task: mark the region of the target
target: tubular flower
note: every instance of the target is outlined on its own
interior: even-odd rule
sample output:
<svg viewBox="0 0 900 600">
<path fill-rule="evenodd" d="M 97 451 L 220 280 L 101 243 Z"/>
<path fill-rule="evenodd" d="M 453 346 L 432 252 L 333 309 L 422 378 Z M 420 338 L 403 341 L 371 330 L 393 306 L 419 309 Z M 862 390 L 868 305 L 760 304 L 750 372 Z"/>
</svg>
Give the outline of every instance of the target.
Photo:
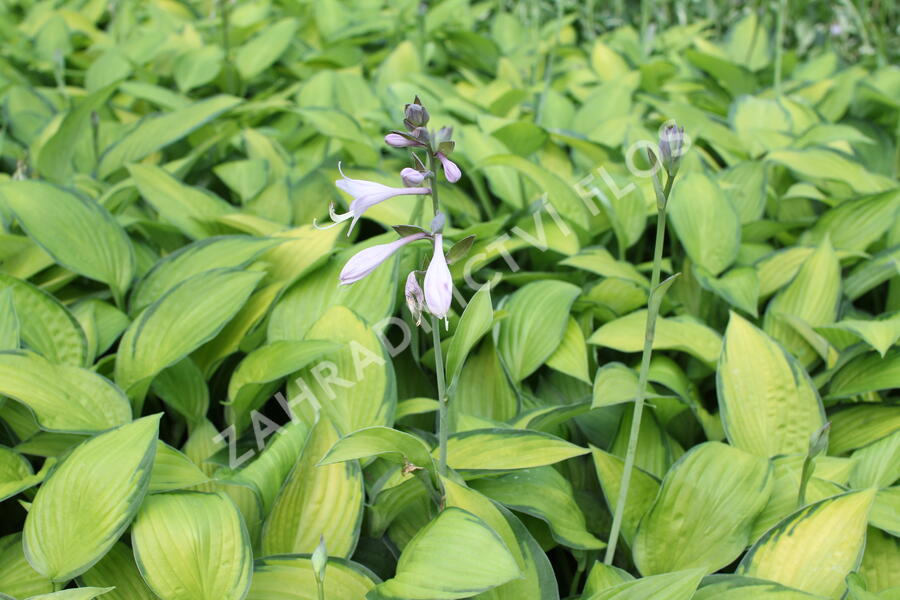
<svg viewBox="0 0 900 600">
<path fill-rule="evenodd" d="M 434 254 L 426 272 L 424 280 L 424 293 L 426 305 L 430 313 L 438 318 L 445 319 L 450 309 L 453 287 L 452 278 L 443 250 L 441 233 L 434 233 Z"/>
<path fill-rule="evenodd" d="M 441 162 L 447 182 L 456 183 L 461 177 L 461 172 L 458 166 L 452 161 L 442 152 L 438 152 L 436 155 Z"/>
<path fill-rule="evenodd" d="M 314 224 L 318 229 L 325 229 L 352 218 L 351 226 L 348 231 L 348 236 L 361 216 L 370 207 L 393 197 L 403 195 L 410 195 L 429 194 L 432 190 L 427 187 L 407 187 L 399 188 L 387 186 L 376 182 L 348 178 L 342 171 L 339 163 L 339 170 L 344 178 L 334 183 L 338 188 L 351 195 L 354 199 L 351 203 L 348 212 L 341 214 L 335 212 L 332 204 L 329 208 L 329 212 L 334 224 L 322 227 Z"/>
<path fill-rule="evenodd" d="M 423 232 L 410 235 L 389 243 L 372 246 L 357 253 L 348 260 L 340 274 L 340 284 L 345 285 L 352 284 L 366 277 L 404 245 L 426 237 L 429 235 Z"/>
<path fill-rule="evenodd" d="M 425 301 L 423 291 L 418 281 L 416 271 L 411 271 L 408 276 L 405 287 L 405 296 L 409 310 L 416 321 L 416 326 L 421 325 L 421 316 L 425 305 Z"/>
<path fill-rule="evenodd" d="M 385 143 L 393 147 L 401 148 L 402 147 L 420 147 L 425 145 L 421 142 L 398 133 L 388 133 L 384 139 Z"/>
</svg>

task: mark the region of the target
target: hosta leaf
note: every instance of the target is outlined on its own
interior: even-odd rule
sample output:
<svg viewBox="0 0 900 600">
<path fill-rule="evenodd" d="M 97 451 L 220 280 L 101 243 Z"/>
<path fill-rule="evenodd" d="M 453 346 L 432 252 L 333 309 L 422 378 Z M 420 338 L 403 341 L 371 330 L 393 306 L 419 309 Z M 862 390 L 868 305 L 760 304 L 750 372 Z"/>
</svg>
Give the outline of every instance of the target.
<svg viewBox="0 0 900 600">
<path fill-rule="evenodd" d="M 148 488 L 157 439 L 160 415 L 143 418 L 88 440 L 75 449 L 39 489 L 25 522 L 24 533 L 24 550 L 29 562 L 36 570 L 55 581 L 66 581 L 84 572 L 106 553 L 130 524 Z"/>
<path fill-rule="evenodd" d="M 575 319 L 570 317 L 562 340 L 560 344 L 546 362 L 549 367 L 590 384 L 588 370 L 588 351 L 583 332 Z"/>
<path fill-rule="evenodd" d="M 558 600 L 559 594 L 554 573 L 549 561 L 541 548 L 526 528 L 512 514 L 483 495 L 449 479 L 442 479 L 447 506 L 463 509 L 479 517 L 495 532 L 499 535 L 515 559 L 522 573 L 522 578 L 513 580 L 485 592 L 476 597 L 482 600 Z"/>
<path fill-rule="evenodd" d="M 249 482 L 259 493 L 262 503 L 262 511 L 264 516 L 268 514 L 284 482 L 300 455 L 309 436 L 310 428 L 303 422 L 299 420 L 282 427 L 272 438 L 262 453 L 254 460 L 231 477 L 236 481 Z"/>
<path fill-rule="evenodd" d="M 8 288 L 0 292 L 0 351 L 19 349 L 20 344 L 20 325 L 18 317 L 16 313 L 12 290 Z"/>
<path fill-rule="evenodd" d="M 366 278 L 350 286 L 337 286 L 340 272 L 347 260 L 371 241 L 375 243 L 391 241 L 385 235 L 365 241 L 365 245 L 357 245 L 334 256 L 323 266 L 304 277 L 286 291 L 273 309 L 268 326 L 268 341 L 288 339 L 297 340 L 304 339 L 310 329 L 332 306 L 339 305 L 351 308 L 372 327 L 393 313 L 396 288 L 398 255 L 389 259 Z M 324 253 L 330 252 L 333 237 L 330 244 L 316 249 Z M 303 244 L 304 252 L 308 252 L 310 241 Z"/>
<path fill-rule="evenodd" d="M 154 593 L 162 600 L 243 600 L 251 583 L 252 555 L 246 528 L 234 503 L 221 493 L 211 494 L 196 492 L 174 492 L 149 496 L 135 520 L 132 535 L 135 559 L 142 576 Z"/>
<path fill-rule="evenodd" d="M 330 556 L 349 557 L 356 546 L 362 518 L 364 495 L 361 469 L 356 461 L 317 466 L 326 453 L 339 439 L 337 431 L 327 418 L 319 417 L 302 452 L 275 500 L 263 530 L 261 547 L 264 555 L 300 553 L 313 553 L 322 535 L 326 538 Z"/>
<path fill-rule="evenodd" d="M 874 353 L 870 353 L 859 356 L 842 367 L 830 380 L 828 398 L 841 398 L 875 391 L 893 389 L 900 387 L 900 349 L 893 349 L 883 358 Z"/>
<path fill-rule="evenodd" d="M 586 454 L 588 450 L 549 434 L 528 430 L 483 429 L 468 431 L 452 435 L 448 442 L 448 465 L 456 470 L 477 471 L 498 471 L 528 468 L 552 464 L 576 456 Z"/>
<path fill-rule="evenodd" d="M 137 188 L 144 200 L 158 212 L 162 220 L 175 226 L 189 238 L 198 240 L 223 233 L 226 228 L 215 223 L 217 218 L 235 211 L 231 205 L 209 192 L 184 184 L 163 168 L 145 164 L 131 164 L 128 168 Z"/>
<path fill-rule="evenodd" d="M 99 596 L 104 595 L 111 591 L 114 588 L 85 587 L 80 588 L 63 590 L 58 592 L 34 596 L 26 600 L 91 600 Z"/>
<path fill-rule="evenodd" d="M 0 501 L 4 500 L 34 486 L 43 481 L 49 470 L 55 463 L 55 459 L 48 459 L 39 473 L 34 474 L 31 465 L 25 457 L 10 448 L 0 445 Z"/>
<path fill-rule="evenodd" d="M 209 478 L 196 465 L 189 457 L 159 440 L 151 473 L 151 477 L 148 492 L 153 493 L 171 491 L 179 489 L 191 488 L 207 482 Z"/>
<path fill-rule="evenodd" d="M 882 489 L 877 492 L 876 498 L 870 513 L 870 524 L 896 537 L 900 537 L 900 486 Z"/>
<path fill-rule="evenodd" d="M 741 310 L 752 316 L 757 317 L 757 307 L 759 296 L 759 282 L 756 270 L 751 267 L 736 267 L 723 274 L 717 279 L 699 265 L 694 265 L 694 274 L 699 284 L 704 288 L 718 295 L 732 306 Z"/>
<path fill-rule="evenodd" d="M 26 559 L 23 550 L 21 533 L 17 533 L 0 538 L 0 588 L 16 598 L 26 598 L 33 595 L 51 592 L 54 588 L 53 583 L 48 579 L 33 569 Z"/>
<path fill-rule="evenodd" d="M 852 190 L 861 194 L 875 193 L 894 188 L 894 182 L 887 178 L 867 171 L 862 165 L 847 158 L 838 153 L 821 148 L 810 148 L 803 150 L 779 150 L 769 153 L 766 158 L 770 161 L 780 164 L 790 169 L 801 177 L 826 181 L 837 181 L 848 185 Z"/>
<path fill-rule="evenodd" d="M 493 321 L 493 311 L 490 290 L 490 286 L 483 286 L 470 300 L 461 317 L 455 333 L 451 339 L 446 353 L 446 377 L 450 387 L 453 387 L 462 369 L 465 360 L 476 343 L 489 331 Z"/>
<path fill-rule="evenodd" d="M 750 540 L 758 540 L 763 534 L 797 509 L 799 492 L 805 455 L 796 454 L 776 457 L 772 459 L 773 469 L 773 480 L 772 493 L 765 507 L 756 518 Z M 843 493 L 844 489 L 839 485 L 821 478 L 820 469 L 816 469 L 807 484 L 805 499 L 806 503 L 810 503 Z M 822 456 L 816 462 L 816 467 L 822 466 Z"/>
<path fill-rule="evenodd" d="M 218 95 L 162 115 L 152 116 L 141 121 L 105 151 L 101 157 L 98 167 L 100 177 L 104 178 L 128 163 L 137 161 L 184 136 L 240 103 L 240 99 L 225 95 Z"/>
<path fill-rule="evenodd" d="M 714 365 L 718 359 L 722 346 L 721 338 L 714 330 L 698 322 L 686 317 L 665 318 L 661 317 L 657 321 L 653 349 L 666 349 L 686 352 L 710 365 Z M 588 339 L 588 343 L 611 348 L 623 352 L 640 352 L 643 348 L 647 314 L 646 310 L 640 310 L 610 322 L 601 327 Z"/>
<path fill-rule="evenodd" d="M 802 265 L 796 277 L 768 305 L 764 321 L 764 328 L 767 333 L 777 339 L 805 365 L 815 360 L 815 350 L 782 318 L 782 314 L 798 317 L 813 327 L 831 324 L 836 320 L 841 290 L 840 264 L 830 244 L 826 239 Z"/>
<path fill-rule="evenodd" d="M 303 369 L 293 379 L 292 386 L 296 386 L 300 380 L 304 388 L 300 394 L 313 394 L 320 403 L 323 411 L 342 434 L 375 425 L 387 425 L 391 423 L 396 405 L 396 382 L 392 363 L 380 338 L 373 329 L 349 309 L 342 306 L 334 306 L 327 311 L 308 332 L 306 338 L 312 340 L 327 340 L 341 345 L 339 350 L 325 354 L 317 364 Z M 303 414 L 309 416 L 314 404 L 310 401 L 302 404 Z"/>
<path fill-rule="evenodd" d="M 900 207 L 900 192 L 894 190 L 870 197 L 843 202 L 823 215 L 816 221 L 815 225 L 801 236 L 800 243 L 804 245 L 817 245 L 827 236 L 836 249 L 862 251 L 882 236 L 895 220 L 897 212 Z"/>
<path fill-rule="evenodd" d="M 565 333 L 570 307 L 581 290 L 571 284 L 555 281 L 542 281 L 529 284 L 515 292 L 503 307 L 510 315 L 500 323 L 497 339 L 497 348 L 514 381 L 520 381 L 532 373 L 548 359 L 559 345 Z"/>
<path fill-rule="evenodd" d="M 215 336 L 243 305 L 262 276 L 259 272 L 219 269 L 198 274 L 176 286 L 142 312 L 128 328 L 120 341 L 115 370 L 117 383 L 133 397 L 142 396 L 152 378 L 165 368 L 175 363 L 206 341 Z"/>
<path fill-rule="evenodd" d="M 119 304 L 131 283 L 135 267 L 135 257 L 130 240 L 124 230 L 110 213 L 96 201 L 69 190 L 38 181 L 18 181 L 3 186 L 0 192 L 26 232 L 61 265 L 77 273 L 109 285 Z"/>
<path fill-rule="evenodd" d="M 732 313 L 726 333 L 717 376 L 717 388 L 722 419 L 729 441 L 737 447 L 762 456 L 806 452 L 810 435 L 825 424 L 824 411 L 816 390 L 802 366 L 765 333 L 737 314 Z"/>
<path fill-rule="evenodd" d="M 261 347 L 248 354 L 237 366 L 231 376 L 228 393 L 228 421 L 235 425 L 237 431 L 241 432 L 249 425 L 250 413 L 263 405 L 270 387 L 264 384 L 275 382 L 301 369 L 309 363 L 325 354 L 339 350 L 341 345 L 332 341 L 318 340 L 296 341 L 281 340 Z"/>
<path fill-rule="evenodd" d="M 654 504 L 639 523 L 633 545 L 634 560 L 641 573 L 649 575 L 689 568 L 699 568 L 710 574 L 727 565 L 737 558 L 750 542 L 750 536 L 755 518 L 764 507 L 771 493 L 772 483 L 769 464 L 766 459 L 718 442 L 708 442 L 693 448 L 667 472 Z M 677 544 L 666 543 L 666 540 L 678 540 Z"/>
<path fill-rule="evenodd" d="M 900 477 L 900 430 L 854 452 L 852 456 L 854 467 L 850 479 L 851 488 L 862 489 L 872 487 L 886 487 L 894 484 Z"/>
<path fill-rule="evenodd" d="M 74 316 L 53 296 L 29 283 L 0 272 L 0 291 L 7 289 L 11 290 L 20 327 L 20 339 L 29 347 L 42 354 L 50 361 L 84 367 L 88 352 L 87 341 L 84 333 Z"/>
<path fill-rule="evenodd" d="M 606 544 L 588 532 L 584 515 L 575 500 L 574 492 L 570 483 L 557 471 L 551 466 L 523 469 L 497 478 L 473 480 L 472 487 L 488 497 L 503 504 L 512 509 L 540 519 L 547 522 L 555 539 L 568 547 L 587 550 L 603 548 Z"/>
<path fill-rule="evenodd" d="M 202 373 L 190 356 L 186 357 L 171 366 L 164 369 L 154 378 L 151 386 L 153 393 L 165 403 L 168 407 L 184 417 L 190 427 L 202 421 L 206 416 L 209 406 L 209 389 Z"/>
<path fill-rule="evenodd" d="M 831 423 L 828 452 L 831 456 L 839 456 L 878 440 L 900 429 L 900 407 L 889 405 L 857 405 L 833 412 L 828 416 Z"/>
<path fill-rule="evenodd" d="M 876 529 L 870 527 L 867 532 L 866 546 L 862 560 L 859 567 L 859 571 L 866 579 L 868 590 L 875 592 L 884 592 L 881 597 L 886 598 L 894 597 L 900 586 L 900 573 L 896 570 L 896 565 L 900 559 L 900 538 L 886 534 Z M 886 590 L 893 590 L 887 593 Z"/>
<path fill-rule="evenodd" d="M 867 516 L 875 495 L 874 489 L 840 495 L 809 505 L 786 518 L 766 533 L 747 553 L 737 569 L 737 574 L 771 580 L 800 590 L 834 599 L 841 598 L 846 590 L 845 578 L 858 563 L 865 541 Z"/>
<path fill-rule="evenodd" d="M 373 600 L 396 598 L 406 600 L 431 600 L 465 598 L 500 585 L 522 575 L 515 559 L 499 535 L 481 519 L 468 511 L 453 506 L 445 509 L 409 542 L 400 557 L 395 576 L 376 587 L 367 597 Z"/>
<path fill-rule="evenodd" d="M 511 167 L 531 180 L 538 188 L 546 193 L 549 202 L 561 216 L 582 229 L 587 230 L 589 226 L 589 218 L 583 202 L 574 189 L 558 176 L 550 171 L 531 162 L 522 157 L 510 154 L 499 154 L 491 157 L 481 162 L 480 168 L 495 166 Z"/>
<path fill-rule="evenodd" d="M 475 352 L 468 357 L 459 376 L 453 398 L 449 405 L 451 415 L 463 413 L 487 418 L 499 421 L 506 421 L 514 417 L 518 410 L 518 398 L 504 371 L 492 340 L 488 336 Z"/>
<path fill-rule="evenodd" d="M 110 303 L 95 299 L 86 299 L 72 306 L 71 311 L 81 325 L 88 339 L 89 359 L 105 353 L 117 340 L 130 323 L 128 316 Z"/>
<path fill-rule="evenodd" d="M 627 544 L 632 545 L 639 522 L 653 504 L 660 488 L 660 482 L 654 476 L 639 468 L 635 467 L 632 473 L 627 502 L 623 511 L 622 530 L 622 535 Z M 591 448 L 595 468 L 610 514 L 614 514 L 618 503 L 624 466 L 624 459 L 596 448 Z"/>
<path fill-rule="evenodd" d="M 632 581 L 636 578 L 625 570 L 597 561 L 591 569 L 586 579 L 583 596 L 588 597 L 626 582 Z"/>
<path fill-rule="evenodd" d="M 740 219 L 738 212 L 721 190 L 717 182 L 700 172 L 691 172 L 678 178 L 672 192 L 668 207 L 669 214 L 676 232 L 692 262 L 701 266 L 715 276 L 732 264 L 737 256 L 741 238 Z"/>
<path fill-rule="evenodd" d="M 256 561 L 253 572 L 253 578 L 246 600 L 319 600 L 314 568 L 308 555 L 286 555 L 264 558 Z M 338 558 L 329 558 L 324 569 L 324 585 L 325 597 L 330 600 L 359 600 L 381 580 L 361 564 Z"/>
<path fill-rule="evenodd" d="M 884 358 L 889 349 L 900 340 L 900 317 L 878 321 L 868 321 L 853 319 L 846 319 L 824 328 L 845 330 L 852 333 L 874 348 Z"/>
<path fill-rule="evenodd" d="M 92 114 L 104 105 L 118 84 L 113 84 L 94 90 L 68 112 L 59 127 L 53 135 L 41 148 L 37 160 L 37 168 L 41 175 L 47 179 L 58 183 L 65 183 L 71 176 L 73 169 L 73 160 L 79 141 L 90 135 L 88 131 Z"/>
<path fill-rule="evenodd" d="M 192 243 L 167 256 L 158 262 L 136 285 L 130 299 L 130 309 L 132 314 L 136 314 L 145 307 L 160 299 L 165 293 L 192 276 L 202 272 L 220 268 L 244 268 L 264 252 L 278 245 L 280 241 L 276 239 L 245 236 L 219 236 Z"/>
<path fill-rule="evenodd" d="M 435 472 L 434 463 L 431 457 L 429 447 L 418 438 L 410 434 L 387 427 L 368 427 L 356 431 L 342 438 L 331 448 L 318 464 L 325 465 L 375 456 L 379 456 L 385 460 L 406 466 L 413 466 L 427 470 L 431 473 Z"/>
<path fill-rule="evenodd" d="M 771 581 L 733 575 L 714 575 L 704 579 L 703 584 L 691 600 L 822 600 L 823 597 L 796 590 Z"/>
<path fill-rule="evenodd" d="M 126 398 L 119 389 L 106 379 L 89 370 L 61 364 L 55 365 L 38 355 L 23 351 L 0 352 L 0 394 L 13 398 L 29 408 L 41 428 L 49 431 L 92 432 L 105 430 L 129 422 L 131 418 L 131 408 Z"/>
<path fill-rule="evenodd" d="M 692 597 L 704 574 L 703 569 L 694 569 L 651 576 L 626 582 L 603 590 L 586 598 L 585 600 L 646 600 L 651 598 L 655 600 L 688 600 Z"/>
<path fill-rule="evenodd" d="M 105 556 L 90 569 L 80 576 L 80 582 L 85 585 L 97 587 L 111 587 L 104 600 L 156 600 L 156 596 L 151 592 L 142 578 L 136 565 L 132 549 L 120 541 L 115 544 Z"/>
<path fill-rule="evenodd" d="M 235 56 L 235 65 L 241 76 L 246 80 L 251 80 L 273 64 L 290 45 L 298 26 L 297 20 L 292 18 L 285 18 L 260 31 L 253 39 L 237 49 Z"/>
</svg>

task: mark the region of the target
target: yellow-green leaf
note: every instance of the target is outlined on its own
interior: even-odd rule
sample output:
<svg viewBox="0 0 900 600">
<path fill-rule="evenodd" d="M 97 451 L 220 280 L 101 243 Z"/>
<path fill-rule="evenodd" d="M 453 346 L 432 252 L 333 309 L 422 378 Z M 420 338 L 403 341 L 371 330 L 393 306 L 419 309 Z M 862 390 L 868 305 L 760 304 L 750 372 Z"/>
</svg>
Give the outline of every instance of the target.
<svg viewBox="0 0 900 600">
<path fill-rule="evenodd" d="M 845 577 L 857 566 L 864 545 L 868 513 L 875 496 L 874 489 L 840 495 L 807 506 L 787 517 L 763 536 L 745 556 L 737 570 L 737 574 L 771 580 L 797 589 L 829 598 L 840 599 L 846 591 Z"/>
<path fill-rule="evenodd" d="M 736 313 L 732 313 L 726 332 L 723 350 L 718 369 L 717 388 L 722 419 L 729 441 L 737 447 L 765 457 L 787 454 L 806 452 L 810 435 L 825 424 L 825 416 L 821 401 L 816 390 L 803 367 L 774 340 Z"/>
<path fill-rule="evenodd" d="M 141 574 L 153 592 L 163 600 L 244 600 L 250 584 L 252 565 L 252 555 L 247 530 L 234 503 L 222 493 L 211 494 L 199 492 L 174 492 L 149 496 L 135 520 L 132 535 L 135 559 Z"/>
<path fill-rule="evenodd" d="M 160 414 L 141 419 L 90 439 L 77 447 L 39 489 L 26 519 L 24 529 L 24 550 L 30 564 L 38 571 L 54 581 L 67 581 L 88 569 L 109 550 L 126 529 L 137 511 L 149 486 L 151 467 L 155 454 Z"/>
</svg>

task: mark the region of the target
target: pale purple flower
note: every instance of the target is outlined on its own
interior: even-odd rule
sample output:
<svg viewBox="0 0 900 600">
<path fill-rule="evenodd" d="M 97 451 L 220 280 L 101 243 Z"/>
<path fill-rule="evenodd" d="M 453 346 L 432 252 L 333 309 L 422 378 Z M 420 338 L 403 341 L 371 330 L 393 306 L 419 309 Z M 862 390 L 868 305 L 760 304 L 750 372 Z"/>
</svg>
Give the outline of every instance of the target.
<svg viewBox="0 0 900 600">
<path fill-rule="evenodd" d="M 438 152 L 436 155 L 442 163 L 445 176 L 448 182 L 455 183 L 461 178 L 461 172 L 458 166 L 453 162 L 442 152 Z"/>
<path fill-rule="evenodd" d="M 402 147 L 417 147 L 425 145 L 421 142 L 397 133 L 388 133 L 384 139 L 385 143 L 393 147 L 401 148 Z"/>
<path fill-rule="evenodd" d="M 673 122 L 664 128 L 660 135 L 659 146 L 661 160 L 663 165 L 670 174 L 676 170 L 680 159 L 683 153 L 684 133 L 683 127 L 679 127 Z"/>
<path fill-rule="evenodd" d="M 340 274 L 340 284 L 345 285 L 354 283 L 369 275 L 376 268 L 404 245 L 426 237 L 429 235 L 423 232 L 404 237 L 389 243 L 372 246 L 357 253 L 348 260 Z"/>
<path fill-rule="evenodd" d="M 370 207 L 393 197 L 403 195 L 412 195 L 429 194 L 432 190 L 427 187 L 406 187 L 400 188 L 392 187 L 375 182 L 348 178 L 343 172 L 339 163 L 338 167 L 344 179 L 338 180 L 334 183 L 338 188 L 351 195 L 354 199 L 350 204 L 348 212 L 341 214 L 335 213 L 333 203 L 329 208 L 329 212 L 334 224 L 322 227 L 314 222 L 314 226 L 320 229 L 328 228 L 352 218 L 351 226 L 348 231 L 348 236 L 361 216 Z"/>
<path fill-rule="evenodd" d="M 423 291 L 418 281 L 416 271 L 411 271 L 408 276 L 405 287 L 405 297 L 409 309 L 416 321 L 416 326 L 421 325 L 421 317 L 425 302 Z"/>
<path fill-rule="evenodd" d="M 424 182 L 426 178 L 426 174 L 415 169 L 407 167 L 401 170 L 400 174 L 405 186 L 417 186 Z"/>
<path fill-rule="evenodd" d="M 426 272 L 424 282 L 424 294 L 427 307 L 430 313 L 440 319 L 445 319 L 450 309 L 453 289 L 452 277 L 443 250 L 441 233 L 434 233 L 434 254 Z"/>
</svg>

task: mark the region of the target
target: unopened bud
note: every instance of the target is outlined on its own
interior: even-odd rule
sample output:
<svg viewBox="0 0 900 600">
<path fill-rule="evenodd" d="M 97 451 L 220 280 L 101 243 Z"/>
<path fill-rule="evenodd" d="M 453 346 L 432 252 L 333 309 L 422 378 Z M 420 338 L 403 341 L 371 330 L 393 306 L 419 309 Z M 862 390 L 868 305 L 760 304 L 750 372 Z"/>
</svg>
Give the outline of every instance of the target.
<svg viewBox="0 0 900 600">
<path fill-rule="evenodd" d="M 405 296 L 408 308 L 416 322 L 417 326 L 421 325 L 421 319 L 423 311 L 425 307 L 425 302 L 424 293 L 418 281 L 416 271 L 411 271 L 408 276 L 405 288 Z"/>
<path fill-rule="evenodd" d="M 405 168 L 401 170 L 400 174 L 405 186 L 410 187 L 415 187 L 421 185 L 426 178 L 426 173 L 417 170 L 412 168 Z"/>
<path fill-rule="evenodd" d="M 430 118 L 429 113 L 421 103 L 421 102 L 417 95 L 413 103 L 405 105 L 404 123 L 409 130 L 410 130 L 427 125 Z"/>
<path fill-rule="evenodd" d="M 660 135 L 659 145 L 660 157 L 662 163 L 667 172 L 671 175 L 677 171 L 683 151 L 684 135 L 684 129 L 673 122 L 663 129 Z"/>
</svg>

